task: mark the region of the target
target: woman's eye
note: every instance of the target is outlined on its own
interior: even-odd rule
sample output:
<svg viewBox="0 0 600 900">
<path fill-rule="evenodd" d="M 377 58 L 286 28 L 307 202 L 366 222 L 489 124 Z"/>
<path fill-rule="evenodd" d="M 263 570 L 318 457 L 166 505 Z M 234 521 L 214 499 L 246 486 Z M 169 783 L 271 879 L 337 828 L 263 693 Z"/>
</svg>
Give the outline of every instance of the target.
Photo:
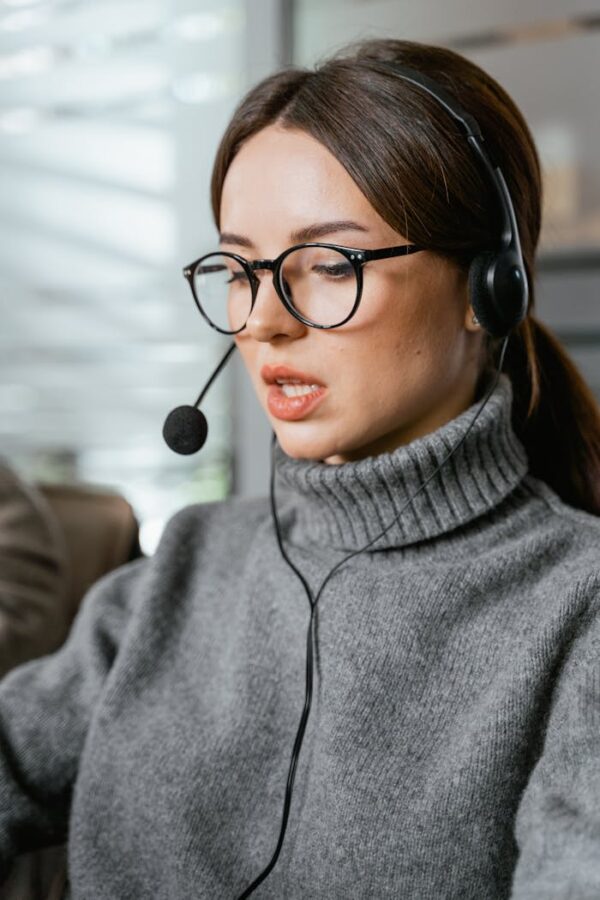
<svg viewBox="0 0 600 900">
<path fill-rule="evenodd" d="M 325 275 L 329 277 L 338 278 L 347 277 L 353 274 L 352 266 L 344 263 L 338 263 L 340 264 L 325 265 L 323 264 L 314 266 L 313 271 L 320 275 Z"/>
<path fill-rule="evenodd" d="M 235 272 L 230 272 L 230 277 L 227 282 L 228 285 L 233 282 L 240 281 L 246 279 L 246 274 L 242 271 Z"/>
</svg>

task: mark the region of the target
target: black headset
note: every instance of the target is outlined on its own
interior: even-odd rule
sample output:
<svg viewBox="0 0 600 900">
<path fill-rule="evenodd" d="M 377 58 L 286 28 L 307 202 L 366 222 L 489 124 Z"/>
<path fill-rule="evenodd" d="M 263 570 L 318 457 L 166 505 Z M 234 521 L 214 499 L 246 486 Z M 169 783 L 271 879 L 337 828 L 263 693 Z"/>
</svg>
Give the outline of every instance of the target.
<svg viewBox="0 0 600 900">
<path fill-rule="evenodd" d="M 484 148 L 485 139 L 475 118 L 461 108 L 442 86 L 429 77 L 414 70 L 391 63 L 377 61 L 392 74 L 419 86 L 438 101 L 452 117 L 464 130 L 469 143 L 492 184 L 498 198 L 501 224 L 500 245 L 497 249 L 480 252 L 471 262 L 468 279 L 470 301 L 477 318 L 485 330 L 495 337 L 506 337 L 527 315 L 529 296 L 528 281 L 523 259 L 514 209 L 504 176 L 499 166 L 493 164 L 489 154 Z"/>
<path fill-rule="evenodd" d="M 475 118 L 463 110 L 441 85 L 418 71 L 387 61 L 374 61 L 391 74 L 417 85 L 437 100 L 464 130 L 468 141 L 493 186 L 499 202 L 501 226 L 500 246 L 492 250 L 483 250 L 474 257 L 469 267 L 468 284 L 471 305 L 480 324 L 493 337 L 504 338 L 495 379 L 461 438 L 385 529 L 364 547 L 351 553 L 334 566 L 322 583 L 315 598 L 304 577 L 286 554 L 275 505 L 275 458 L 276 434 L 272 433 L 270 492 L 271 508 L 278 544 L 282 556 L 301 581 L 307 593 L 311 610 L 307 639 L 305 702 L 294 744 L 288 775 L 279 840 L 270 862 L 237 899 L 244 900 L 262 883 L 276 864 L 285 836 L 297 763 L 311 706 L 313 681 L 313 659 L 315 612 L 321 592 L 335 571 L 349 559 L 367 549 L 384 535 L 464 441 L 498 383 L 510 334 L 527 316 L 529 297 L 528 281 L 523 259 L 513 204 L 500 166 L 494 165 L 484 146 L 484 138 Z M 182 454 L 194 453 L 204 445 L 208 430 L 206 419 L 198 407 L 207 391 L 237 346 L 234 341 L 213 373 L 194 405 L 177 407 L 168 415 L 163 428 L 164 439 L 171 449 Z"/>
</svg>

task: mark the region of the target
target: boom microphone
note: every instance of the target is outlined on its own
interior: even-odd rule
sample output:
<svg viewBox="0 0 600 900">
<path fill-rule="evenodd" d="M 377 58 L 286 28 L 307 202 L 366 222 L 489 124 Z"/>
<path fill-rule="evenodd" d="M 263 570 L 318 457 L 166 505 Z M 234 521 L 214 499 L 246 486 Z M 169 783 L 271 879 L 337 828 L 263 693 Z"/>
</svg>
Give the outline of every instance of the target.
<svg viewBox="0 0 600 900">
<path fill-rule="evenodd" d="M 234 341 L 229 348 L 193 405 L 182 405 L 172 410 L 166 418 L 163 427 L 163 438 L 170 449 L 179 454 L 186 455 L 195 453 L 202 448 L 206 440 L 208 432 L 208 425 L 205 415 L 197 408 L 215 379 L 228 360 L 236 346 Z"/>
</svg>

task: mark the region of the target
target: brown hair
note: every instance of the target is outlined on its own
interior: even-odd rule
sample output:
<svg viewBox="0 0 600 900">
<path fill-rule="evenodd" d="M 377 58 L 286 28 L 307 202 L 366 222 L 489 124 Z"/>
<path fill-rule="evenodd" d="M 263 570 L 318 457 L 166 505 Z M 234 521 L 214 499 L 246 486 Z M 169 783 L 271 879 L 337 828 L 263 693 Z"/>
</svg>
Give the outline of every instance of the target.
<svg viewBox="0 0 600 900">
<path fill-rule="evenodd" d="M 439 103 L 421 89 L 389 73 L 379 62 L 392 61 L 420 70 L 444 86 L 478 122 L 485 138 L 485 147 L 502 170 L 513 201 L 530 288 L 530 305 L 527 317 L 510 336 L 503 367 L 513 383 L 513 425 L 528 454 L 531 473 L 549 484 L 566 503 L 600 515 L 600 410 L 595 397 L 571 357 L 550 330 L 534 317 L 534 264 L 541 223 L 542 182 L 539 157 L 527 122 L 505 90 L 480 67 L 448 48 L 401 40 L 371 39 L 348 46 L 313 69 L 286 68 L 262 80 L 241 100 L 219 145 L 212 174 L 211 191 L 213 215 L 219 228 L 222 185 L 229 166 L 244 141 L 270 124 L 302 130 L 319 140 L 342 164 L 382 218 L 410 241 L 425 246 L 467 270 L 471 260 L 480 250 L 498 247 L 498 218 L 489 211 L 497 209 L 494 191 L 463 134 Z M 501 339 L 486 335 L 479 388 L 491 374 Z"/>
</svg>

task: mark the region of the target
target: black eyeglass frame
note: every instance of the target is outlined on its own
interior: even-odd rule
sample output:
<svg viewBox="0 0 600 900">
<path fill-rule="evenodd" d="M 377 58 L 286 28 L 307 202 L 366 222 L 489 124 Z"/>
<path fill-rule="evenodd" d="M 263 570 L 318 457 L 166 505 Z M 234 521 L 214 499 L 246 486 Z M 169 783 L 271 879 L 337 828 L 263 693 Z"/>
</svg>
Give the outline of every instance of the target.
<svg viewBox="0 0 600 900">
<path fill-rule="evenodd" d="M 227 331 L 216 326 L 205 313 L 194 288 L 194 275 L 199 265 L 211 256 L 227 256 L 237 261 L 243 268 L 250 282 L 252 293 L 251 305 L 248 319 L 254 307 L 260 283 L 254 272 L 261 269 L 273 271 L 273 282 L 277 295 L 288 312 L 301 322 L 310 327 L 328 330 L 341 326 L 352 318 L 359 306 L 363 288 L 363 275 L 362 268 L 365 263 L 376 260 L 397 257 L 419 252 L 428 248 L 414 244 L 408 244 L 385 248 L 369 249 L 352 248 L 336 244 L 323 242 L 306 242 L 289 247 L 274 259 L 266 259 L 248 260 L 238 254 L 228 251 L 211 251 L 183 268 L 183 274 L 190 286 L 194 300 L 199 311 L 207 323 L 214 329 L 223 334 L 230 335 L 239 333 L 246 327 L 247 319 L 242 327 L 234 331 Z M 304 247 L 320 247 L 337 251 L 346 257 L 353 267 L 357 284 L 357 293 L 353 308 L 345 319 L 334 325 L 319 325 L 308 320 L 292 306 L 286 297 L 281 280 L 281 266 L 289 254 Z"/>
</svg>

